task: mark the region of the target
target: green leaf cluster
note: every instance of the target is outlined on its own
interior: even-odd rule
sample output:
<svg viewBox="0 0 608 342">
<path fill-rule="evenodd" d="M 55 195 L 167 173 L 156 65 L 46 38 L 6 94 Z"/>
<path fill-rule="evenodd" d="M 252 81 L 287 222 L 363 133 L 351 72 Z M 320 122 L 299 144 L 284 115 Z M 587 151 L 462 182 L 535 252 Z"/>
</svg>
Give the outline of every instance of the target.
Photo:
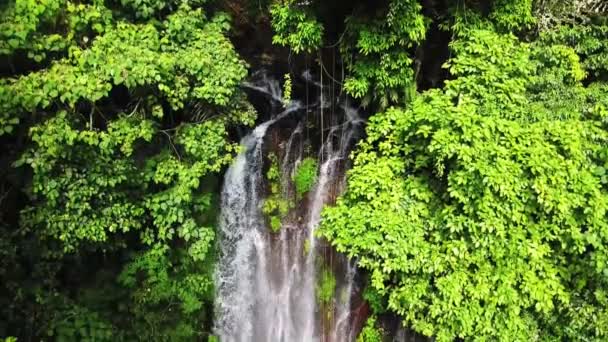
<svg viewBox="0 0 608 342">
<path fill-rule="evenodd" d="M 0 79 L 0 135 L 13 146 L 9 156 L 2 158 L 2 177 L 10 163 L 20 175 L 16 183 L 23 187 L 16 211 L 21 210 L 18 225 L 9 227 L 0 216 L 1 245 L 7 247 L 0 270 L 8 279 L 1 289 L 13 295 L 15 303 L 2 310 L 1 330 L 38 340 L 50 335 L 59 340 L 189 340 L 206 338 L 210 329 L 213 295 L 212 277 L 219 173 L 230 163 L 239 146 L 230 140 L 229 131 L 235 125 L 252 125 L 257 115 L 239 86 L 247 74 L 247 67 L 226 35 L 231 25 L 228 16 L 199 1 L 109 1 L 17 0 L 2 7 L 0 56 L 11 64 Z M 103 272 L 103 281 L 97 278 Z"/>
<path fill-rule="evenodd" d="M 289 73 L 288 73 L 284 75 L 283 94 L 283 100 L 285 105 L 288 105 L 292 100 L 292 92 L 293 88 L 291 76 Z"/>
<path fill-rule="evenodd" d="M 27 0 L 16 0 L 10 2 L 1 9 L 0 15 L 3 19 L 0 25 L 0 55 L 7 55 L 15 52 L 16 50 L 23 49 L 34 51 L 41 50 L 51 51 L 62 48 L 64 43 L 62 35 L 45 35 L 40 33 L 41 29 L 51 26 L 55 24 L 60 13 L 66 4 L 66 0 L 45 0 L 41 1 Z"/>
<path fill-rule="evenodd" d="M 317 174 L 318 164 L 315 158 L 307 157 L 302 160 L 297 166 L 292 176 L 292 180 L 294 183 L 297 197 L 301 198 L 308 192 L 313 188 L 317 180 Z"/>
<path fill-rule="evenodd" d="M 413 48 L 424 40 L 429 22 L 422 13 L 422 5 L 416 0 L 391 0 L 387 7 L 380 10 L 373 17 L 363 16 L 352 16 L 347 19 L 344 39 L 340 47 L 343 58 L 349 73 L 344 84 L 345 91 L 354 98 L 362 99 L 364 105 L 374 101 L 384 108 L 391 104 L 400 103 L 410 98 L 415 88 L 413 63 L 411 52 Z"/>
<path fill-rule="evenodd" d="M 93 40 L 89 47 L 72 46 L 67 57 L 55 62 L 48 68 L 16 78 L 4 79 L 0 86 L 0 105 L 4 113 L 0 118 L 1 127 L 13 126 L 21 113 L 50 110 L 56 105 L 71 110 L 83 102 L 95 103 L 109 96 L 111 91 L 118 86 L 126 86 L 130 91 L 155 96 L 156 105 L 160 105 L 159 100 L 167 102 L 173 111 L 182 110 L 189 102 L 198 101 L 213 106 L 239 107 L 237 86 L 246 74 L 245 64 L 239 59 L 230 43 L 224 34 L 228 26 L 227 17 L 218 14 L 209 21 L 200 9 L 192 9 L 184 4 L 179 10 L 168 16 L 160 27 L 149 24 L 136 24 L 120 21 L 110 28 L 105 29 L 104 34 Z M 163 112 L 157 110 L 153 114 L 161 117 Z M 248 115 L 241 115 L 245 121 Z"/>
<path fill-rule="evenodd" d="M 323 36 L 324 28 L 310 12 L 307 7 L 297 3 L 297 0 L 278 0 L 270 5 L 271 24 L 275 33 L 272 39 L 273 44 L 288 47 L 297 53 L 303 52 L 310 53 L 321 47 Z"/>
<path fill-rule="evenodd" d="M 416 331 L 441 341 L 460 339 L 513 341 L 534 340 L 604 340 L 608 335 L 606 289 L 608 270 L 608 227 L 606 220 L 608 197 L 601 178 L 606 140 L 606 87 L 600 83 L 584 87 L 580 82 L 585 74 L 575 51 L 562 45 L 553 46 L 520 43 L 515 37 L 486 30 L 473 30 L 451 44 L 454 55 L 447 64 L 453 78 L 444 87 L 419 94 L 409 108 L 391 108 L 370 118 L 366 137 L 354 156 L 354 168 L 349 172 L 347 193 L 338 200 L 337 206 L 325 208 L 320 233 L 340 251 L 358 259 L 359 265 L 370 272 L 371 286 L 388 300 L 388 309 L 400 315 Z"/>
<path fill-rule="evenodd" d="M 285 192 L 281 183 L 281 175 L 279 169 L 278 159 L 275 153 L 270 153 L 268 157 L 270 161 L 270 165 L 266 174 L 266 178 L 269 184 L 269 194 L 266 198 L 262 207 L 262 211 L 267 217 L 269 221 L 269 226 L 272 232 L 278 232 L 281 228 L 281 224 L 284 217 L 288 214 L 289 210 L 293 208 L 293 204 L 285 198 Z"/>
<path fill-rule="evenodd" d="M 533 0 L 498 0 L 492 2 L 492 11 L 490 18 L 494 21 L 498 28 L 510 31 L 520 30 L 532 27 L 532 25 L 536 23 L 536 19 L 533 14 Z"/>
<path fill-rule="evenodd" d="M 121 340 L 122 336 L 116 334 L 112 325 L 97 313 L 74 304 L 66 304 L 58 313 L 48 328 L 48 334 L 49 338 L 54 338 L 60 341 L 108 341 Z"/>
<path fill-rule="evenodd" d="M 138 255 L 123 269 L 118 279 L 119 283 L 132 291 L 130 295 L 132 320 L 138 339 L 161 340 L 190 340 L 201 335 L 200 330 L 201 320 L 205 319 L 205 309 L 213 300 L 213 269 L 207 267 L 198 260 L 193 260 L 186 251 L 179 249 L 170 250 L 167 246 L 156 245 L 148 250 Z M 159 306 L 165 309 L 158 310 Z"/>
<path fill-rule="evenodd" d="M 365 325 L 360 333 L 357 338 L 357 342 L 382 342 L 384 339 L 384 331 L 376 326 L 377 317 L 371 315 L 366 321 Z"/>
<path fill-rule="evenodd" d="M 581 58 L 584 69 L 591 75 L 597 78 L 604 79 L 608 76 L 608 70 L 606 66 L 608 63 L 608 45 L 606 42 L 608 38 L 608 26 L 604 24 L 600 25 L 584 24 L 572 26 L 570 25 L 561 25 L 553 29 L 543 32 L 541 39 L 548 44 L 560 44 L 572 47 Z"/>
</svg>

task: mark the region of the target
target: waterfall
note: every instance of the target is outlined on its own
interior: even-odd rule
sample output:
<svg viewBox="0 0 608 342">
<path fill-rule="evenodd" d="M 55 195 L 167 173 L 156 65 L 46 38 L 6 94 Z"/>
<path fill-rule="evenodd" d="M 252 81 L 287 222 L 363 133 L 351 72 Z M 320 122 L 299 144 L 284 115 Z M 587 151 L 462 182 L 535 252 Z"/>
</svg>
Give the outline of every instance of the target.
<svg viewBox="0 0 608 342">
<path fill-rule="evenodd" d="M 350 316 L 353 294 L 356 289 L 356 264 L 333 252 L 326 253 L 328 246 L 316 238 L 315 231 L 319 225 L 323 206 L 332 201 L 344 186 L 344 171 L 347 165 L 347 156 L 358 134 L 362 122 L 356 110 L 345 101 L 339 105 L 344 122 L 330 126 L 320 143 L 318 155 L 319 167 L 316 184 L 305 199 L 296 199 L 291 182 L 291 178 L 305 154 L 304 144 L 308 142 L 304 132 L 307 122 L 303 111 L 314 112 L 328 106 L 326 100 L 304 105 L 296 101 L 284 106 L 278 83 L 264 75 L 258 75 L 257 80 L 244 86 L 267 96 L 275 110 L 283 110 L 257 127 L 241 141 L 241 151 L 226 173 L 221 198 L 221 212 L 219 224 L 219 257 L 216 273 L 217 292 L 214 334 L 223 342 L 266 341 L 288 342 L 337 341 L 354 341 L 355 337 Z M 283 196 L 297 203 L 282 221 L 281 228 L 277 233 L 270 232 L 261 209 L 265 199 L 264 183 L 265 143 L 273 125 L 283 120 L 298 121 L 285 142 L 281 143 L 282 157 L 279 163 Z M 315 293 L 320 263 L 331 266 L 337 280 L 331 307 L 332 321 L 328 323 L 326 317 L 319 307 Z M 307 79 L 311 75 L 305 75 L 304 79 L 314 86 L 319 86 Z M 330 254 L 330 260 L 323 260 Z"/>
</svg>

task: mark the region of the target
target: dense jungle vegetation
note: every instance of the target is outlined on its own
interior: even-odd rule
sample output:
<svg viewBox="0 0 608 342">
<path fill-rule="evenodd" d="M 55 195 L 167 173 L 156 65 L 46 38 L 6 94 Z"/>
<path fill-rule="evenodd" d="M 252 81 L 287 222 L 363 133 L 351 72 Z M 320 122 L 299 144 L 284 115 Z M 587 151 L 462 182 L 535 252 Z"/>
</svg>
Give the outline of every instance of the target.
<svg viewBox="0 0 608 342">
<path fill-rule="evenodd" d="M 213 341 L 213 277 L 219 190 L 223 173 L 238 151 L 238 132 L 254 125 L 260 117 L 241 86 L 253 68 L 281 65 L 282 77 L 306 65 L 335 80 L 367 115 L 366 136 L 354 150 L 347 190 L 334 207 L 325 208 L 319 236 L 354 259 L 370 278 L 364 295 L 372 310 L 358 341 L 382 341 L 381 316 L 396 315 L 412 330 L 440 341 L 608 341 L 608 5 L 598 0 L 308 0 L 10 0 L 0 5 L 0 335 L 8 341 Z M 294 180 L 304 193 L 314 181 L 316 165 L 312 160 Z M 281 212 L 281 202 L 266 210 Z"/>
</svg>

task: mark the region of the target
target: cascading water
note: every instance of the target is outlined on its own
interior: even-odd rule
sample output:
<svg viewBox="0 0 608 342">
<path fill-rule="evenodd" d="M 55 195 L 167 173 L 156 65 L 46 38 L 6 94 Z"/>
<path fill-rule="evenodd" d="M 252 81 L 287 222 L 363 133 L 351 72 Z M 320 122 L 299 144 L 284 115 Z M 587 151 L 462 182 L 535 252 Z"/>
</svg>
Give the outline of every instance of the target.
<svg viewBox="0 0 608 342">
<path fill-rule="evenodd" d="M 359 131 L 362 122 L 356 110 L 344 103 L 338 108 L 344 118 L 340 124 L 334 117 L 327 134 L 323 134 L 318 155 L 320 165 L 316 183 L 306 198 L 297 200 L 291 182 L 292 176 L 305 154 L 304 144 L 308 142 L 305 130 L 307 113 L 316 113 L 328 104 L 322 97 L 313 106 L 292 102 L 284 107 L 278 82 L 263 76 L 259 80 L 245 86 L 268 96 L 275 110 L 281 107 L 282 111 L 257 127 L 243 139 L 241 152 L 225 175 L 222 202 L 219 237 L 220 253 L 216 274 L 217 292 L 215 334 L 224 342 L 259 341 L 304 341 L 354 341 L 356 333 L 352 327 L 351 306 L 355 290 L 356 264 L 329 250 L 327 245 L 317 240 L 314 233 L 319 224 L 323 206 L 334 200 L 344 187 L 344 171 L 347 165 L 347 156 Z M 283 196 L 297 203 L 282 220 L 280 231 L 274 233 L 269 230 L 262 209 L 264 201 L 264 167 L 267 133 L 283 119 L 298 122 L 286 141 L 280 144 L 281 156 L 280 168 Z M 318 281 L 319 265 L 323 265 L 336 275 L 336 285 L 331 303 L 318 304 L 316 292 Z M 303 78 L 316 87 L 308 73 Z M 318 91 L 323 94 L 323 86 Z"/>
</svg>

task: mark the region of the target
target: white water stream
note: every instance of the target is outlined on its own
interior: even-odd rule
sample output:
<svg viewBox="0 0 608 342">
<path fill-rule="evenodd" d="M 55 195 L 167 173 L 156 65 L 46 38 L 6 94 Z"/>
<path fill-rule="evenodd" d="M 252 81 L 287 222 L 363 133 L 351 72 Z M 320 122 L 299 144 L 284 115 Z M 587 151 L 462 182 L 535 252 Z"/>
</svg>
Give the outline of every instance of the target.
<svg viewBox="0 0 608 342">
<path fill-rule="evenodd" d="M 327 247 L 319 242 L 314 233 L 320 223 L 322 208 L 343 190 L 346 159 L 360 128 L 361 121 L 356 110 L 344 103 L 337 107 L 341 112 L 342 122 L 328 128 L 318 153 L 319 169 L 316 183 L 307 198 L 296 203 L 302 210 L 294 210 L 284 218 L 279 232 L 271 233 L 261 210 L 265 198 L 264 183 L 265 142 L 268 131 L 282 120 L 294 120 L 299 123 L 282 145 L 283 156 L 279 163 L 285 198 L 294 198 L 291 176 L 304 156 L 306 117 L 305 110 L 315 114 L 319 104 L 306 106 L 294 101 L 284 107 L 278 83 L 263 76 L 258 82 L 247 84 L 249 88 L 266 95 L 273 103 L 273 108 L 282 108 L 269 120 L 259 125 L 241 141 L 242 150 L 226 173 L 221 198 L 221 212 L 219 238 L 220 253 L 216 274 L 217 290 L 215 332 L 222 342 L 275 342 L 354 341 L 356 332 L 353 331 L 351 314 L 356 272 L 355 263 L 347 261 L 343 256 L 332 253 L 332 259 L 343 264 L 341 274 L 335 274 L 337 284 L 330 309 L 332 313 L 329 325 L 326 312 L 320 307 L 315 292 L 318 281 L 319 265 L 323 260 Z"/>
</svg>

